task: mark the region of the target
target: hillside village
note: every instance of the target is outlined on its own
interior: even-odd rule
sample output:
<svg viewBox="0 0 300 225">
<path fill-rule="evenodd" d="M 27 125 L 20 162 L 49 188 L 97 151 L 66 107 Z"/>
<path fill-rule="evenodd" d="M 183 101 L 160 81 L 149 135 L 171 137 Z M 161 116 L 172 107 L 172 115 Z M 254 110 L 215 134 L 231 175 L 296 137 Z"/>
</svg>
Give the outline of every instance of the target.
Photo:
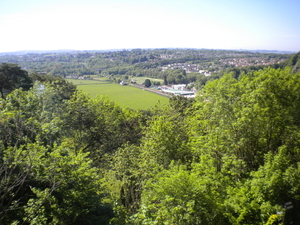
<svg viewBox="0 0 300 225">
<path fill-rule="evenodd" d="M 236 67 L 254 66 L 259 65 L 270 65 L 283 62 L 286 60 L 284 59 L 276 59 L 272 58 L 268 59 L 261 57 L 246 57 L 244 58 L 234 58 L 220 59 L 220 62 L 226 65 L 230 65 Z"/>
</svg>

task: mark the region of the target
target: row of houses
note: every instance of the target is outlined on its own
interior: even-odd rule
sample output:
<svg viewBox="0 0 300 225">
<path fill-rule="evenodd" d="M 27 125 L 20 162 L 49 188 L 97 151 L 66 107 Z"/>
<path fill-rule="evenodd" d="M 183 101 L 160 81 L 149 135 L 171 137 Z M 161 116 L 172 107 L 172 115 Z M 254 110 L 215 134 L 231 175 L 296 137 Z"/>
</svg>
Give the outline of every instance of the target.
<svg viewBox="0 0 300 225">
<path fill-rule="evenodd" d="M 279 60 L 274 58 L 268 59 L 266 59 L 262 57 L 249 57 L 247 58 L 234 58 L 220 59 L 219 61 L 224 64 L 231 65 L 237 67 L 241 67 L 257 65 L 270 65 L 278 63 L 285 61 L 285 59 L 279 59 Z"/>
<path fill-rule="evenodd" d="M 171 64 L 161 67 L 162 69 L 162 71 L 164 71 L 168 69 L 182 69 L 186 71 L 188 73 L 195 72 L 199 72 L 198 65 L 185 63 L 175 63 Z"/>
<path fill-rule="evenodd" d="M 185 63 L 173 63 L 175 64 L 171 64 L 161 67 L 163 72 L 164 71 L 170 69 L 182 69 L 186 71 L 186 73 L 192 73 L 192 72 L 196 73 L 200 73 L 206 75 L 204 76 L 209 76 L 212 74 L 206 70 L 199 70 L 198 65 Z"/>
</svg>

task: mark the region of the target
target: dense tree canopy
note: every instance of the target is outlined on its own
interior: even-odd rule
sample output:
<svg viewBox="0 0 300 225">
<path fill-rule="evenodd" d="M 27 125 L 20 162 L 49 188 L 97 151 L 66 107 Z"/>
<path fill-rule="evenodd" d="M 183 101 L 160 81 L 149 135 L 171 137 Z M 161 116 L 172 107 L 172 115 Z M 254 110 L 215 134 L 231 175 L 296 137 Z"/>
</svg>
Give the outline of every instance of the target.
<svg viewBox="0 0 300 225">
<path fill-rule="evenodd" d="M 13 90 L 17 88 L 23 88 L 24 90 L 28 90 L 32 85 L 32 81 L 28 75 L 27 71 L 21 69 L 18 65 L 14 64 L 2 63 L 0 66 L 0 93 L 2 98 L 3 98 L 9 93 Z"/>
<path fill-rule="evenodd" d="M 150 127 L 155 130 L 155 134 L 147 133 L 141 149 L 145 149 L 146 153 L 141 153 L 147 160 L 145 165 L 150 164 L 148 171 L 153 171 L 141 192 L 141 209 L 130 218 L 134 224 L 154 224 L 156 220 L 163 224 L 271 224 L 284 220 L 286 224 L 290 224 L 298 220 L 298 211 L 299 200 L 295 194 L 299 184 L 294 182 L 297 176 L 299 165 L 299 121 L 298 114 L 299 108 L 300 74 L 291 74 L 289 68 L 284 70 L 268 68 L 254 73 L 246 74 L 238 80 L 234 78 L 230 74 L 205 86 L 192 106 L 185 109 L 184 117 L 180 116 L 183 123 L 175 122 L 167 124 L 171 117 L 159 116 L 152 121 Z M 293 208 L 288 210 L 283 207 L 286 202 L 292 202 Z M 184 156 L 191 155 L 192 159 L 180 158 L 180 153 L 184 150 Z M 146 136 L 156 137 L 150 145 L 151 138 Z M 166 122 L 158 123 L 159 119 Z M 161 128 L 155 128 L 160 124 Z M 183 133 L 178 129 L 184 129 Z"/>
<path fill-rule="evenodd" d="M 270 67 L 255 72 L 240 74 L 238 80 L 233 73 L 226 74 L 221 78 L 207 83 L 199 92 L 196 99 L 191 100 L 180 97 L 171 98 L 169 106 L 153 108 L 147 111 L 135 111 L 123 108 L 106 97 L 90 98 L 59 78 L 52 80 L 46 76 L 36 74 L 31 76 L 36 82 L 30 90 L 16 89 L 0 100 L 0 224 L 85 224 L 89 225 L 104 224 L 126 225 L 141 224 L 210 224 L 259 225 L 282 224 L 297 224 L 300 219 L 300 163 L 300 131 L 300 74 L 292 72 L 290 68 L 276 69 Z M 137 59 L 142 51 L 136 51 Z"/>
</svg>

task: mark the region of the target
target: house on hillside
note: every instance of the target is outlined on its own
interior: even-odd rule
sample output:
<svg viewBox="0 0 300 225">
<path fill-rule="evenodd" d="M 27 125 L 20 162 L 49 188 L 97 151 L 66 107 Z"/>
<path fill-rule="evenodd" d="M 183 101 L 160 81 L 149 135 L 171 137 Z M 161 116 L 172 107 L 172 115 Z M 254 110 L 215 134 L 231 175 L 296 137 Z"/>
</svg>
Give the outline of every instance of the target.
<svg viewBox="0 0 300 225">
<path fill-rule="evenodd" d="M 128 84 L 124 81 L 122 81 L 121 80 L 120 85 L 126 85 Z"/>
</svg>

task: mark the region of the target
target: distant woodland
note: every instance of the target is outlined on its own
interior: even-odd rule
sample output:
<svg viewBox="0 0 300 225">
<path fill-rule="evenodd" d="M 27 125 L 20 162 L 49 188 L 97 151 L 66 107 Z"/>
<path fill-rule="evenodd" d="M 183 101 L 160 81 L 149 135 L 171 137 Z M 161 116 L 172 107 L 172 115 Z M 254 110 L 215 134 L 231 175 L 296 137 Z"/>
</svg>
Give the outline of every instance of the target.
<svg viewBox="0 0 300 225">
<path fill-rule="evenodd" d="M 185 84 L 192 83 L 198 90 L 209 80 L 220 78 L 224 73 L 223 71 L 235 73 L 237 77 L 241 72 L 238 68 L 243 68 L 243 71 L 249 72 L 273 65 L 277 66 L 292 56 L 288 54 L 262 53 L 257 53 L 246 51 L 241 51 L 193 49 L 156 49 L 152 50 L 142 49 L 129 50 L 101 52 L 94 51 L 86 52 L 50 53 L 14 55 L 6 55 L 0 56 L 0 62 L 17 64 L 30 73 L 35 72 L 52 76 L 60 76 L 64 78 L 69 76 L 76 77 L 87 75 L 97 75 L 107 77 L 115 82 L 141 76 L 147 77 L 164 79 L 164 84 Z"/>
<path fill-rule="evenodd" d="M 207 225 L 226 224 L 243 225 L 300 224 L 300 79 L 300 53 L 291 55 L 280 63 L 239 67 L 220 65 L 218 57 L 233 53 L 235 58 L 244 57 L 234 52 L 206 51 L 216 56 L 208 59 L 195 50 L 133 50 L 104 53 L 85 53 L 50 55 L 1 56 L 0 75 L 0 224 L 18 224 L 39 225 L 44 224 L 73 225 L 153 225 Z M 177 63 L 202 64 L 204 70 L 214 69 L 213 78 L 202 83 L 194 100 L 178 96 L 170 98 L 169 106 L 159 106 L 146 110 L 133 110 L 121 107 L 104 96 L 93 98 L 77 90 L 75 86 L 63 78 L 70 74 L 93 74 L 98 73 L 102 76 L 147 76 L 166 76 L 167 82 L 171 69 L 161 70 L 163 66 Z M 278 60 L 285 59 L 286 55 L 265 55 Z M 183 78 L 193 74 L 181 69 Z M 264 57 L 260 54 L 246 53 L 255 57 Z M 195 83 L 200 82 L 198 71 Z M 175 57 L 168 58 L 169 53 Z"/>
</svg>

